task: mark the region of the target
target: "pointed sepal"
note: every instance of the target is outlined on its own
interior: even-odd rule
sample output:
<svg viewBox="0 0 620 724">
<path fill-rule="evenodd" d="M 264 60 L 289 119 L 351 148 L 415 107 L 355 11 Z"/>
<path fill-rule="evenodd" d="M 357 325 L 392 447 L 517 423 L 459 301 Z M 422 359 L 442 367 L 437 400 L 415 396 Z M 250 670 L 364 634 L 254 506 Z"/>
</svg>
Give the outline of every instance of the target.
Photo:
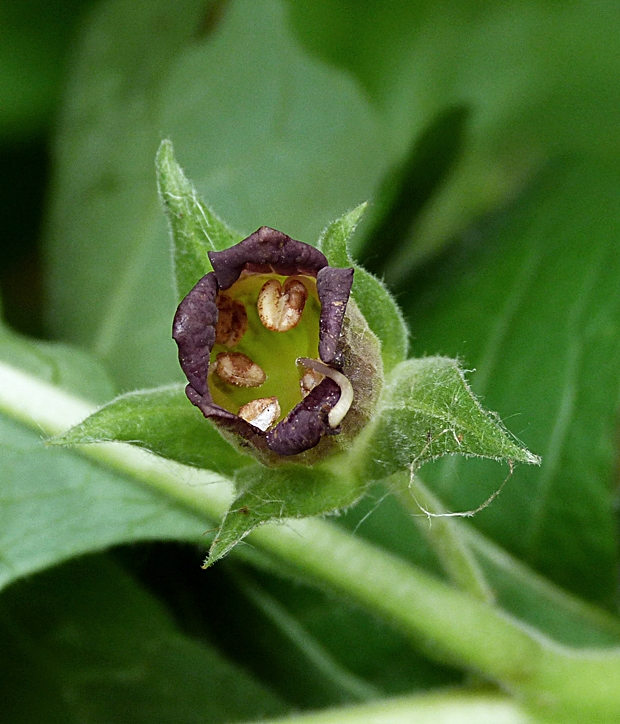
<svg viewBox="0 0 620 724">
<path fill-rule="evenodd" d="M 527 450 L 504 426 L 498 415 L 483 408 L 467 384 L 464 373 L 457 360 L 441 357 L 428 357 L 408 360 L 394 369 L 386 386 L 372 430 L 363 452 L 368 461 L 368 473 L 374 476 L 382 477 L 403 469 L 410 469 L 413 473 L 424 463 L 446 455 L 487 458 L 512 464 L 519 463 L 540 464 L 540 458 Z"/>
<path fill-rule="evenodd" d="M 408 330 L 402 314 L 395 300 L 383 282 L 355 263 L 349 251 L 349 241 L 364 213 L 368 205 L 366 201 L 330 224 L 321 235 L 318 245 L 332 265 L 338 267 L 353 267 L 355 271 L 352 291 L 352 295 L 371 329 L 381 342 L 384 368 L 387 373 L 396 365 L 406 359 L 408 347 Z"/>
<path fill-rule="evenodd" d="M 176 161 L 172 143 L 168 140 L 163 140 L 156 156 L 156 166 L 159 194 L 169 222 L 171 237 L 176 294 L 179 301 L 183 299 L 201 277 L 212 269 L 207 252 L 226 249 L 240 241 L 242 236 L 231 230 L 200 198 L 196 190 Z"/>
</svg>

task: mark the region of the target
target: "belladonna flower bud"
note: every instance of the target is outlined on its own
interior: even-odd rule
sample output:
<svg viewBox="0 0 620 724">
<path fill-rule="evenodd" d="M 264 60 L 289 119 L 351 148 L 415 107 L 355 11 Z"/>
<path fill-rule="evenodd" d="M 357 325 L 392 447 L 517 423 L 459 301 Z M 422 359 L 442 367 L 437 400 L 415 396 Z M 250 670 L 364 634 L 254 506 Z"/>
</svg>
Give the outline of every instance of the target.
<svg viewBox="0 0 620 724">
<path fill-rule="evenodd" d="M 239 444 L 269 466 L 284 461 L 312 463 L 349 444 L 370 419 L 381 389 L 382 367 L 379 344 L 350 296 L 354 270 L 329 267 L 326 257 L 315 248 L 268 227 L 262 227 L 250 236 L 227 250 L 208 253 L 214 271 L 203 276 L 180 304 L 173 323 L 173 337 L 178 344 L 180 364 L 189 382 L 185 390 L 189 400 L 213 421 L 231 442 Z"/>
</svg>

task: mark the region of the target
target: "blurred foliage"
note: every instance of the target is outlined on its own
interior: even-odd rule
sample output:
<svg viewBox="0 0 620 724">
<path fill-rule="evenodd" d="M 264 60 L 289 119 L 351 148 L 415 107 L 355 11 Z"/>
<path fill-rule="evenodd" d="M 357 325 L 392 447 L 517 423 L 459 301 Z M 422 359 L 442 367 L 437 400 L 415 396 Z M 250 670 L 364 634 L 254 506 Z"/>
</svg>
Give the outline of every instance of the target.
<svg viewBox="0 0 620 724">
<path fill-rule="evenodd" d="M 93 0 L 66 0 L 55 2 L 36 0 L 13 1 L 1 0 L 0 9 L 0 226 L 4 231 L 0 239 L 0 288 L 3 292 L 6 318 L 25 332 L 41 335 L 44 331 L 41 311 L 42 297 L 39 253 L 38 249 L 49 168 L 49 154 L 48 145 L 61 97 L 63 79 L 81 18 Z"/>
<path fill-rule="evenodd" d="M 3 330 L 0 358 L 100 402 L 120 391 L 181 380 L 169 326 L 175 308 L 165 221 L 157 202 L 153 159 L 161 138 L 172 137 L 181 163 L 208 202 L 244 234 L 266 223 L 308 242 L 345 209 L 371 199 L 371 212 L 354 239 L 353 255 L 387 280 L 403 305 L 411 332 L 411 355 L 449 355 L 478 370 L 469 376 L 474 389 L 544 461 L 541 470 L 519 468 L 494 504 L 474 518 L 471 544 L 505 611 L 567 643 L 607 646 L 618 642 L 618 610 L 617 424 L 620 379 L 619 212 L 620 6 L 610 0 L 384 1 L 232 0 L 225 2 L 109 0 L 0 2 L 0 222 L 0 278 L 6 318 L 15 328 L 79 347 L 22 346 L 23 339 Z M 49 568 L 8 588 L 0 600 L 2 696 L 11 705 L 12 721 L 229 721 L 462 682 L 463 672 L 443 662 L 428 642 L 412 642 L 392 625 L 328 593 L 286 577 L 246 549 L 246 564 L 228 560 L 204 575 L 195 548 L 163 543 L 123 548 L 117 559 L 86 558 L 51 568 L 65 559 L 122 542 L 156 538 L 204 542 L 205 521 L 157 495 L 65 450 L 45 450 L 37 434 L 2 418 L 0 572 L 3 583 Z M 376 487 L 374 494 L 341 522 L 395 554 L 442 576 L 430 545 L 392 498 Z M 502 483 L 503 473 L 483 463 L 450 459 L 423 476 L 451 510 L 475 508 Z M 203 695 L 214 670 L 231 693 L 224 702 Z"/>
</svg>

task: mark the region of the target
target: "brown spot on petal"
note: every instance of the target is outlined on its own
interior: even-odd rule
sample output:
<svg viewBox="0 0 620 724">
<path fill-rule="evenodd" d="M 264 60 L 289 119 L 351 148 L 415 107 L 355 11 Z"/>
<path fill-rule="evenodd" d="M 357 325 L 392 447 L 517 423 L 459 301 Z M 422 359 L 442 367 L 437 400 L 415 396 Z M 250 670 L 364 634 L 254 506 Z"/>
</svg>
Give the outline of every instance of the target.
<svg viewBox="0 0 620 724">
<path fill-rule="evenodd" d="M 257 387 L 263 384 L 266 379 L 265 373 L 259 365 L 252 361 L 249 357 L 242 353 L 236 352 L 218 354 L 215 363 L 215 373 L 226 383 L 240 387 Z"/>
<path fill-rule="evenodd" d="M 218 317 L 215 329 L 215 343 L 224 344 L 229 347 L 232 347 L 239 343 L 248 328 L 248 322 L 247 313 L 244 305 L 240 301 L 231 299 L 228 295 L 220 293 L 217 298 L 216 302 L 218 310 Z"/>
<path fill-rule="evenodd" d="M 321 373 L 311 369 L 305 368 L 300 381 L 300 385 L 302 397 L 306 397 L 325 377 Z"/>
</svg>

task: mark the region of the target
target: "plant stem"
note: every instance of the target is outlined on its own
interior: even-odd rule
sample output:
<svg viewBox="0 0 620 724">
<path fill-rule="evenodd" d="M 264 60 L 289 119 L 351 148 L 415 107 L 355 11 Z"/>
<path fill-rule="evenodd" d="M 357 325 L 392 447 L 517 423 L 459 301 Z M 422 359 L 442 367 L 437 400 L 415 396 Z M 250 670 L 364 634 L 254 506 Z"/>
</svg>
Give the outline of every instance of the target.
<svg viewBox="0 0 620 724">
<path fill-rule="evenodd" d="M 323 711 L 269 720 L 261 720 L 262 724 L 409 724 L 413 723 L 418 724 L 533 724 L 533 720 L 515 703 L 506 697 L 493 694 L 469 694 L 455 691 L 428 695 L 421 695 L 384 700 L 368 704 L 329 709 Z"/>
<path fill-rule="evenodd" d="M 287 525 L 265 525 L 247 538 L 283 565 L 294 568 L 320 584 L 329 586 L 391 621 L 417 639 L 424 638 L 441 654 L 447 655 L 499 684 L 549 716 L 549 721 L 620 722 L 620 649 L 592 650 L 573 649 L 558 645 L 529 627 L 525 627 L 493 605 L 449 586 L 423 571 L 322 519 L 290 520 Z M 99 444 L 80 448 L 80 452 L 130 477 L 211 520 L 221 515 L 226 506 L 229 490 L 224 486 L 189 486 L 181 472 L 185 468 L 123 444 Z M 90 406 L 54 387 L 4 364 L 0 364 L 0 411 L 47 434 L 56 434 L 91 410 Z"/>
<path fill-rule="evenodd" d="M 452 517 L 431 517 L 424 515 L 423 509 L 434 516 L 439 516 L 447 512 L 441 503 L 417 476 L 401 472 L 391 477 L 387 483 L 403 506 L 412 516 L 415 523 L 420 529 L 437 555 L 450 579 L 461 589 L 482 600 L 491 603 L 495 600 L 494 594 L 469 547 L 458 524 Z"/>
<path fill-rule="evenodd" d="M 584 650 L 560 646 L 491 605 L 448 586 L 430 575 L 337 527 L 315 518 L 288 522 L 287 526 L 266 525 L 250 534 L 249 540 L 283 564 L 301 572 L 321 585 L 327 585 L 386 618 L 417 639 L 424 638 L 435 648 L 437 657 L 446 656 L 494 681 L 550 715 L 550 721 L 575 722 L 591 721 L 617 723 L 620 719 L 620 649 Z"/>
</svg>

